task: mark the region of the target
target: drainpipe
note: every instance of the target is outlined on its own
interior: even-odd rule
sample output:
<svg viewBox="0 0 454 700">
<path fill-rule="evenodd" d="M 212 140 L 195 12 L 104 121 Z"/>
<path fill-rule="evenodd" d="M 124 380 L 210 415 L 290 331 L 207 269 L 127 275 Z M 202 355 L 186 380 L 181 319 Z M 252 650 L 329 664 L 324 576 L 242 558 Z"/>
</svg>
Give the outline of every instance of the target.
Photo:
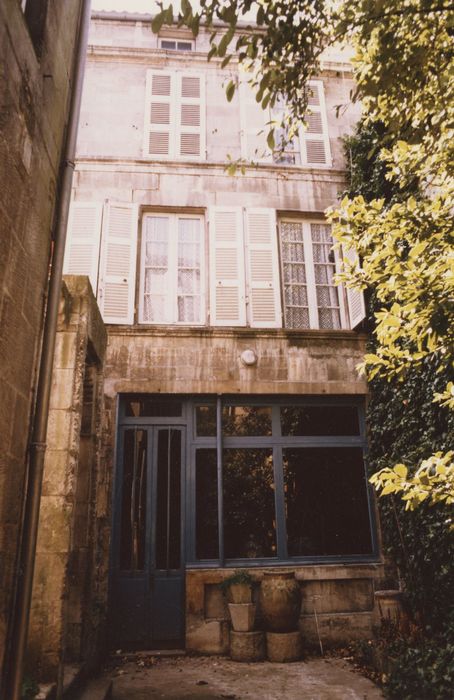
<svg viewBox="0 0 454 700">
<path fill-rule="evenodd" d="M 87 49 L 91 7 L 91 0 L 82 0 L 70 106 L 55 222 L 55 232 L 47 301 L 34 416 L 29 458 L 26 490 L 22 523 L 18 578 L 9 653 L 10 663 L 7 672 L 4 698 L 10 700 L 22 700 L 22 679 L 30 612 L 42 485 L 53 365 L 61 287 L 67 225 L 76 150 L 76 143 Z"/>
</svg>

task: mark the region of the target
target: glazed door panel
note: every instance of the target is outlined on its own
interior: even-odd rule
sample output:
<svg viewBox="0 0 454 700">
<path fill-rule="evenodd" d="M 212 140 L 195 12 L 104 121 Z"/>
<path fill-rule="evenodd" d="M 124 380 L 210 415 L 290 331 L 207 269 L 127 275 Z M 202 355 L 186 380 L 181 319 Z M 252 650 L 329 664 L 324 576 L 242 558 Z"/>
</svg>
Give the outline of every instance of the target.
<svg viewBox="0 0 454 700">
<path fill-rule="evenodd" d="M 119 444 L 119 457 L 115 507 L 113 568 L 112 577 L 111 616 L 115 644 L 123 647 L 148 648 L 165 645 L 181 645 L 184 634 L 184 554 L 182 532 L 182 503 L 184 468 L 184 428 L 167 426 L 129 426 L 122 429 Z"/>
</svg>

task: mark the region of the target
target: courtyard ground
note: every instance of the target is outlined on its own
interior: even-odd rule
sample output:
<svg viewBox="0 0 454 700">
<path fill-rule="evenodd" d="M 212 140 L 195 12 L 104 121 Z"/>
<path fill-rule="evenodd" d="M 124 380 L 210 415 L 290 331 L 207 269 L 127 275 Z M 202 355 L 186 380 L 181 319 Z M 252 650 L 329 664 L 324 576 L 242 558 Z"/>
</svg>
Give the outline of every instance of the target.
<svg viewBox="0 0 454 700">
<path fill-rule="evenodd" d="M 158 657 L 146 655 L 125 658 L 119 655 L 103 674 L 113 681 L 113 700 L 153 700 L 159 698 L 169 698 L 185 700 L 277 700 L 283 698 L 287 700 L 378 700 L 383 698 L 380 689 L 369 680 L 356 672 L 348 661 L 341 659 L 308 658 L 300 662 L 281 664 L 267 662 L 259 663 L 238 663 L 224 657 Z"/>
</svg>

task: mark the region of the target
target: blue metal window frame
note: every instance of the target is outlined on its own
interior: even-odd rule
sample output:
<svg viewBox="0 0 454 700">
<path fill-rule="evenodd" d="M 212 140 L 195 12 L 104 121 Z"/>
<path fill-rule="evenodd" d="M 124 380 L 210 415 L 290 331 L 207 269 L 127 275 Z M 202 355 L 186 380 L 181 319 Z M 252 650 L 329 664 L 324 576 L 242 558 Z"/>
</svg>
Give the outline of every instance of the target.
<svg viewBox="0 0 454 700">
<path fill-rule="evenodd" d="M 119 396 L 118 428 L 130 426 L 186 426 L 186 467 L 184 479 L 184 494 L 182 514 L 182 523 L 185 540 L 183 548 L 186 552 L 186 569 L 200 569 L 229 567 L 300 566 L 306 564 L 363 563 L 379 561 L 379 552 L 373 490 L 367 479 L 368 452 L 366 435 L 364 397 L 347 396 L 327 397 L 320 396 L 268 395 L 164 395 L 134 394 L 134 398 L 153 398 L 169 401 L 178 401 L 182 403 L 182 417 L 125 417 L 125 403 L 132 395 Z M 371 541 L 371 553 L 366 555 L 334 555 L 289 557 L 287 551 L 284 490 L 281 447 L 358 447 L 362 449 Z M 242 559 L 224 559 L 223 522 L 222 450 L 229 448 L 272 448 L 275 485 L 275 500 L 277 556 L 272 558 Z M 201 449 L 216 449 L 217 457 L 219 558 L 196 560 L 196 450 Z M 355 436 L 281 436 L 280 406 L 338 406 L 355 407 L 358 412 L 359 434 Z M 272 435 L 250 437 L 222 436 L 222 410 L 223 406 L 272 406 Z M 196 437 L 196 407 L 207 405 L 216 406 L 217 434 L 211 437 Z"/>
</svg>

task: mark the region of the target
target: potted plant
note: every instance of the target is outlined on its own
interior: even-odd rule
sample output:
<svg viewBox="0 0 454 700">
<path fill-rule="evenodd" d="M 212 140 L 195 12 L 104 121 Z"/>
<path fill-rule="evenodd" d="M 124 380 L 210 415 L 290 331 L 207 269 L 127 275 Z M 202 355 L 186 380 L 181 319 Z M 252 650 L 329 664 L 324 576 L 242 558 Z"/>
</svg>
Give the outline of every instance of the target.
<svg viewBox="0 0 454 700">
<path fill-rule="evenodd" d="M 227 595 L 228 605 L 233 628 L 235 632 L 250 632 L 254 627 L 256 607 L 252 602 L 252 588 L 254 581 L 248 572 L 244 570 L 236 570 L 233 574 L 222 581 L 220 585 L 221 590 Z"/>
<path fill-rule="evenodd" d="M 227 595 L 227 599 L 229 603 L 240 604 L 252 603 L 252 588 L 255 582 L 251 575 L 245 569 L 237 569 L 228 577 L 223 580 L 219 585 L 219 586 L 223 593 Z"/>
</svg>

